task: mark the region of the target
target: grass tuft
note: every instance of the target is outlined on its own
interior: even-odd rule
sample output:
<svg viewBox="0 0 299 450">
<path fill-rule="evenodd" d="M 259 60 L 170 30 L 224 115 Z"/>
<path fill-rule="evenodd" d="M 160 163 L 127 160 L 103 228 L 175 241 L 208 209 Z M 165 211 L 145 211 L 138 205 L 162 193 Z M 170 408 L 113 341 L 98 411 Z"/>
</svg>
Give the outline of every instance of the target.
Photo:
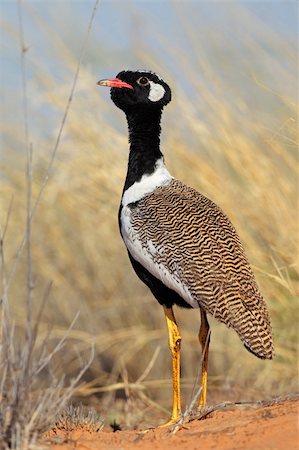
<svg viewBox="0 0 299 450">
<path fill-rule="evenodd" d="M 56 417 L 54 425 L 52 428 L 55 433 L 56 428 L 58 430 L 62 430 L 66 432 L 69 432 L 83 428 L 85 431 L 92 432 L 97 432 L 101 431 L 104 425 L 104 419 L 97 414 L 97 412 L 89 407 L 88 409 L 81 404 L 77 406 L 70 405 L 65 409 Z"/>
</svg>

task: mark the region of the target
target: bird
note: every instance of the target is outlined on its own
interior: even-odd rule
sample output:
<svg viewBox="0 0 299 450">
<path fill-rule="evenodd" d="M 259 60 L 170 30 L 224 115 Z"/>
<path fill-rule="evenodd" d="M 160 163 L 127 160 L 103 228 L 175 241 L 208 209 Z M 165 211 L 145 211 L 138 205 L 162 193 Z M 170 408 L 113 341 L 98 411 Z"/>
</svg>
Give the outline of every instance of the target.
<svg viewBox="0 0 299 450">
<path fill-rule="evenodd" d="M 172 414 L 166 425 L 174 424 L 182 417 L 180 387 L 180 364 L 181 336 L 173 310 L 174 305 L 184 308 L 192 308 L 200 311 L 201 322 L 198 336 L 202 351 L 201 386 L 198 404 L 199 411 L 204 411 L 207 401 L 208 363 L 211 332 L 207 316 L 209 314 L 236 332 L 246 349 L 258 358 L 271 360 L 274 353 L 270 316 L 264 299 L 260 291 L 238 235 L 230 220 L 220 207 L 201 193 L 172 176 L 168 170 L 160 146 L 161 120 L 163 109 L 171 100 L 171 90 L 168 84 L 157 74 L 149 70 L 122 70 L 115 78 L 103 79 L 96 83 L 101 86 L 110 87 L 110 95 L 113 103 L 125 113 L 128 127 L 129 152 L 127 173 L 124 184 L 118 215 L 120 233 L 126 247 L 130 261 L 137 275 L 148 287 L 164 311 L 168 333 L 168 340 L 172 361 Z"/>
</svg>

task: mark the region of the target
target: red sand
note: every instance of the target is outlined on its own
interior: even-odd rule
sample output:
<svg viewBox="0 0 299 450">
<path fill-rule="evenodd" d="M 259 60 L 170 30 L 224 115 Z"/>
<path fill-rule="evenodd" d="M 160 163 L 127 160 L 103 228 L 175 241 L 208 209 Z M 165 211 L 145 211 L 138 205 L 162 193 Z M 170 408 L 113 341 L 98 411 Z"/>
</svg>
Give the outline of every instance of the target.
<svg viewBox="0 0 299 450">
<path fill-rule="evenodd" d="M 113 433 L 109 428 L 98 432 L 91 433 L 82 429 L 67 433 L 62 430 L 50 431 L 45 437 L 45 441 L 51 450 L 133 450 L 193 450 L 202 449 L 227 450 L 231 449 L 238 450 L 247 449 L 253 450 L 257 449 L 266 450 L 270 449 L 293 450 L 299 449 L 299 434 L 298 421 L 299 399 L 285 401 L 268 406 L 253 408 L 215 411 L 202 420 L 194 420 L 172 435 L 167 428 L 155 428 L 146 432 L 134 431 L 118 431 Z"/>
</svg>

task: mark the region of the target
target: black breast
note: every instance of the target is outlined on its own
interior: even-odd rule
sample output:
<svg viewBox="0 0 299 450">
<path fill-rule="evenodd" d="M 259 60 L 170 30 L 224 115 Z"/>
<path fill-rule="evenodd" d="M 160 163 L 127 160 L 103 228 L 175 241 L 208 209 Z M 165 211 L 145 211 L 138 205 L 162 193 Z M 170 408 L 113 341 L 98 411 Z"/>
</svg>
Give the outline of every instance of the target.
<svg viewBox="0 0 299 450">
<path fill-rule="evenodd" d="M 137 261 L 133 258 L 129 252 L 128 253 L 129 257 L 132 265 L 138 277 L 148 286 L 152 293 L 161 305 L 170 308 L 174 304 L 186 308 L 191 308 L 191 306 L 186 302 L 174 291 L 166 286 L 158 279 L 154 276 Z"/>
</svg>

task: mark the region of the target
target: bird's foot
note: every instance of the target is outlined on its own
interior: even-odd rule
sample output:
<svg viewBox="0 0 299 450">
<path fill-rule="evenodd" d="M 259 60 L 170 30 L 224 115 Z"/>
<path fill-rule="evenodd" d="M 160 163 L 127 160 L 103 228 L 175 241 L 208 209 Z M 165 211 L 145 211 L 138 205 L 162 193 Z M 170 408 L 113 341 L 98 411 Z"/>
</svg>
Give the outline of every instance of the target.
<svg viewBox="0 0 299 450">
<path fill-rule="evenodd" d="M 205 412 L 207 408 L 207 406 L 205 405 L 199 405 L 197 409 L 197 413 L 201 414 Z"/>
<path fill-rule="evenodd" d="M 165 423 L 158 426 L 158 428 L 164 428 L 172 426 L 176 424 L 181 418 L 181 414 L 175 417 L 171 417 L 171 419 Z"/>
<path fill-rule="evenodd" d="M 202 391 L 199 401 L 197 411 L 199 413 L 203 413 L 205 412 L 207 408 L 206 395 L 202 394 L 204 393 Z"/>
</svg>

